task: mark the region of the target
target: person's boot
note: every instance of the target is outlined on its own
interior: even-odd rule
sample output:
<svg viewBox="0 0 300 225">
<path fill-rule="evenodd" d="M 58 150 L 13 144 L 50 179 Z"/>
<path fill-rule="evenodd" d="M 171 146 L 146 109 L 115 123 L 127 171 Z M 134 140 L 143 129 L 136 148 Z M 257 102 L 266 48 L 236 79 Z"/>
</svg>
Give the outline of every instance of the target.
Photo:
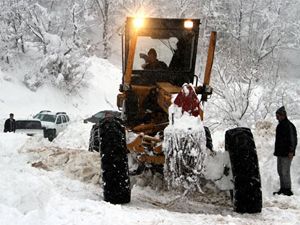
<svg viewBox="0 0 300 225">
<path fill-rule="evenodd" d="M 276 192 L 273 192 L 273 195 L 279 195 L 284 194 L 285 190 L 285 189 L 280 188 L 280 190 Z"/>
<path fill-rule="evenodd" d="M 285 189 L 283 192 L 284 195 L 288 196 L 292 196 L 293 195 L 293 191 L 292 193 L 291 189 Z"/>
</svg>

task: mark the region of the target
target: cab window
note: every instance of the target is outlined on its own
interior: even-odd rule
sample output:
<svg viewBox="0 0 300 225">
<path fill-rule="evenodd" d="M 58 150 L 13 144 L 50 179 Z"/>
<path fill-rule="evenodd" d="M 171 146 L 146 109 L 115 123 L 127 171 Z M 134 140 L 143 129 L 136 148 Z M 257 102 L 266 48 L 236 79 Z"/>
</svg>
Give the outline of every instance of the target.
<svg viewBox="0 0 300 225">
<path fill-rule="evenodd" d="M 187 72 L 191 69 L 192 61 L 192 52 L 194 39 L 194 35 L 186 34 L 175 34 L 177 35 L 161 36 L 156 36 L 152 37 L 146 36 L 138 36 L 137 41 L 136 49 L 134 59 L 133 70 L 146 70 L 144 66 L 148 64 L 147 60 L 149 57 L 149 50 L 152 49 L 156 50 L 157 60 L 162 62 L 167 65 L 167 70 L 172 71 L 182 71 Z"/>
</svg>

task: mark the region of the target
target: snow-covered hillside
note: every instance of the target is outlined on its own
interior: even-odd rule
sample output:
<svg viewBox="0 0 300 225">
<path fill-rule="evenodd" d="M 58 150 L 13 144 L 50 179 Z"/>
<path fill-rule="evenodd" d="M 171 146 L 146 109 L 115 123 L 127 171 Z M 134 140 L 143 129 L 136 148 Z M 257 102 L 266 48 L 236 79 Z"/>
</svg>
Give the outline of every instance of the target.
<svg viewBox="0 0 300 225">
<path fill-rule="evenodd" d="M 128 224 L 132 225 L 175 224 L 300 224 L 300 159 L 298 155 L 294 158 L 292 166 L 292 176 L 294 196 L 273 196 L 272 194 L 279 186 L 278 176 L 276 170 L 276 161 L 273 152 L 275 121 L 259 123 L 253 131 L 259 159 L 263 194 L 263 210 L 261 214 L 238 214 L 233 212 L 231 203 L 227 194 L 216 190 L 208 185 L 203 194 L 196 194 L 191 198 L 181 198 L 175 193 L 157 190 L 146 182 L 137 181 L 132 190 L 132 202 L 125 205 L 113 205 L 103 201 L 101 184 L 99 185 L 100 164 L 98 154 L 87 152 L 89 133 L 92 124 L 83 124 L 82 119 L 100 110 L 115 108 L 116 95 L 121 78 L 121 72 L 107 61 L 92 56 L 88 62 L 91 75 L 89 79 L 89 86 L 80 90 L 76 95 L 68 95 L 51 86 L 45 86 L 35 92 L 31 91 L 24 86 L 19 76 L 10 72 L 0 72 L 0 128 L 10 112 L 14 112 L 16 118 L 27 118 L 41 110 L 46 109 L 57 111 L 65 111 L 71 115 L 71 125 L 51 143 L 42 137 L 30 137 L 20 134 L 0 133 L 0 224 L 7 225 L 41 225 L 78 224 L 82 225 L 99 224 Z M 214 147 L 218 150 L 224 149 L 224 131 L 218 131 L 213 134 Z M 297 128 L 300 126 L 300 121 L 296 121 Z"/>
<path fill-rule="evenodd" d="M 89 116 L 103 109 L 116 109 L 116 96 L 121 79 L 121 71 L 112 65 L 106 60 L 95 57 L 91 57 L 85 61 L 88 66 L 87 72 L 89 72 L 88 86 L 81 88 L 80 93 L 75 92 L 70 94 L 66 92 L 54 87 L 50 84 L 46 84 L 34 92 L 28 89 L 23 83 L 24 69 L 20 68 L 20 69 L 4 73 L 0 71 L 0 87 L 1 91 L 0 96 L 0 118 L 2 119 L 7 117 L 10 112 L 14 113 L 16 118 L 27 117 L 42 110 L 65 111 L 76 118 L 77 117 Z"/>
</svg>

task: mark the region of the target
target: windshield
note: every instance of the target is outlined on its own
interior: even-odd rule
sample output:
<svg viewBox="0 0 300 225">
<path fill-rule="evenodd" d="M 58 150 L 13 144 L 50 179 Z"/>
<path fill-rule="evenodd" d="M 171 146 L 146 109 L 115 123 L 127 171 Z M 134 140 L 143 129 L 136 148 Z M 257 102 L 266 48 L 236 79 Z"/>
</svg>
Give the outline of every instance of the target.
<svg viewBox="0 0 300 225">
<path fill-rule="evenodd" d="M 33 116 L 34 119 L 40 119 L 41 114 L 35 114 L 37 115 Z"/>
<path fill-rule="evenodd" d="M 93 115 L 94 117 L 99 118 L 103 118 L 105 113 L 101 111 L 102 112 L 99 112 Z"/>
<path fill-rule="evenodd" d="M 55 122 L 55 117 L 54 115 L 46 114 L 38 114 L 35 116 L 33 117 L 35 118 L 45 122 Z"/>
<path fill-rule="evenodd" d="M 154 38 L 147 36 L 138 36 L 135 54 L 134 59 L 133 70 L 159 70 L 184 71 L 188 72 L 191 68 L 192 62 L 192 50 L 193 36 L 185 36 L 184 38 L 172 36 L 168 37 L 164 37 Z"/>
</svg>

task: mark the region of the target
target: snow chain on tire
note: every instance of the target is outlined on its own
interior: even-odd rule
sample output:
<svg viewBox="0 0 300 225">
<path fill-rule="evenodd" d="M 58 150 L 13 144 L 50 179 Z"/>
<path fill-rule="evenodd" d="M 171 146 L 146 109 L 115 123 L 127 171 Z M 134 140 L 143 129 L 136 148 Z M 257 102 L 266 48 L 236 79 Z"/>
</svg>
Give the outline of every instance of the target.
<svg viewBox="0 0 300 225">
<path fill-rule="evenodd" d="M 131 194 L 130 187 L 129 173 L 128 166 L 127 149 L 125 135 L 125 129 L 117 118 L 109 117 L 111 118 L 106 118 L 101 121 L 99 126 L 100 134 L 100 152 L 101 158 L 102 176 L 104 188 L 104 200 L 113 204 L 119 204 L 131 202 L 130 201 Z"/>
<path fill-rule="evenodd" d="M 206 146 L 209 150 L 213 151 L 213 144 L 212 140 L 211 133 L 208 127 L 204 126 L 205 133 L 206 137 Z"/>
<path fill-rule="evenodd" d="M 98 125 L 94 124 L 92 128 L 90 134 L 89 142 L 89 146 L 88 151 L 92 152 L 95 151 L 99 152 L 100 150 L 100 146 L 99 139 L 100 141 L 99 134 L 99 129 Z"/>
<path fill-rule="evenodd" d="M 261 212 L 262 206 L 262 202 L 261 181 L 260 177 L 258 160 L 257 156 L 255 143 L 250 129 L 246 128 L 237 128 L 226 131 L 225 138 L 225 148 L 229 153 L 231 163 L 233 178 L 234 185 L 233 196 L 233 202 L 234 210 L 239 213 L 257 213 Z"/>
</svg>

